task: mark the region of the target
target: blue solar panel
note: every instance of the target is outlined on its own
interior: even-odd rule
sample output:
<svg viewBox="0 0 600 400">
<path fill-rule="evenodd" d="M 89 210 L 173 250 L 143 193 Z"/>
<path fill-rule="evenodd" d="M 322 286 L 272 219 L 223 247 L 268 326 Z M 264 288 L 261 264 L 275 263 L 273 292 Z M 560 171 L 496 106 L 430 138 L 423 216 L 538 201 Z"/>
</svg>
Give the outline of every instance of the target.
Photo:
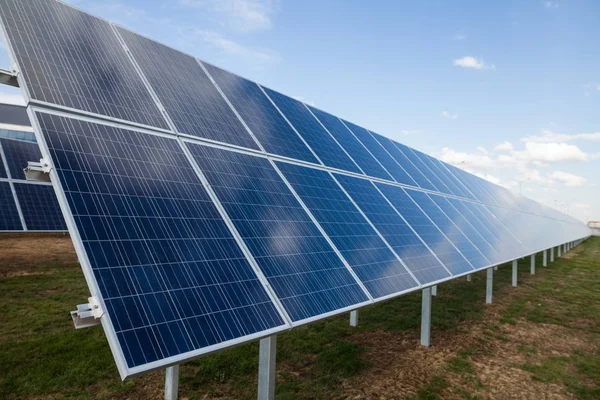
<svg viewBox="0 0 600 400">
<path fill-rule="evenodd" d="M 265 91 L 296 130 L 304 139 L 324 164 L 330 167 L 358 173 L 361 173 L 356 165 L 338 144 L 319 123 L 303 103 L 289 97 L 267 88 L 264 88 Z"/>
<path fill-rule="evenodd" d="M 0 231 L 19 231 L 23 229 L 10 185 L 8 182 L 0 182 Z"/>
<path fill-rule="evenodd" d="M 25 82 L 31 99 L 165 129 L 168 127 L 150 94 L 120 44 L 109 23 L 56 1 L 38 0 L 3 0 L 0 11 L 21 75 L 20 82 Z"/>
<path fill-rule="evenodd" d="M 211 200 L 177 140 L 109 126 L 37 112 L 36 116 L 90 264 L 118 340 L 129 373 L 144 371 L 150 363 L 173 357 L 190 357 L 284 327 L 284 321 Z"/>
<path fill-rule="evenodd" d="M 365 174 L 377 178 L 389 180 L 394 180 L 379 163 L 341 121 L 339 118 L 313 107 L 309 107 L 312 112 L 323 125 L 346 151 L 352 158 Z"/>
<path fill-rule="evenodd" d="M 382 192 L 392 204 L 398 212 L 415 231 L 452 274 L 456 275 L 471 271 L 474 269 L 465 258 L 442 233 L 438 228 L 406 193 L 403 188 L 384 184 L 376 184 Z"/>
<path fill-rule="evenodd" d="M 267 152 L 283 156 L 314 163 L 319 163 L 306 145 L 280 114 L 257 84 L 204 62 L 207 70 L 257 139 Z"/>
<path fill-rule="evenodd" d="M 409 189 L 405 189 L 406 193 L 418 204 L 421 209 L 433 222 L 448 239 L 460 252 L 469 262 L 475 269 L 479 269 L 491 265 L 491 261 L 486 258 L 459 228 L 431 199 L 426 193 Z"/>
<path fill-rule="evenodd" d="M 65 222 L 52 185 L 44 185 L 28 183 L 16 183 L 15 181 L 14 186 L 24 219 L 28 230 L 50 231 L 59 230 L 67 230 Z"/>
<path fill-rule="evenodd" d="M 343 121 L 346 126 L 350 129 L 359 140 L 369 151 L 393 177 L 397 182 L 409 185 L 418 186 L 414 181 L 402 167 L 402 166 L 395 161 L 386 151 L 372 135 L 369 131 L 361 127 L 346 121 Z"/>
<path fill-rule="evenodd" d="M 328 172 L 286 163 L 277 163 L 286 178 L 320 224 L 334 244 L 374 298 L 382 297 L 405 291 L 418 286 L 416 282 L 394 254 L 344 192 Z"/>
<path fill-rule="evenodd" d="M 425 284 L 450 277 L 450 274 L 423 243 L 372 183 L 368 180 L 339 174 L 334 174 L 337 180 L 376 228 L 380 232 L 421 284 Z"/>
<path fill-rule="evenodd" d="M 253 149 L 258 149 L 257 145 L 206 74 L 194 58 L 175 50 L 124 29 L 118 28 L 119 32 L 179 132 L 199 137 Z"/>
<path fill-rule="evenodd" d="M 475 196 L 464 185 L 447 167 L 447 164 L 443 163 L 442 161 L 428 155 L 424 155 L 432 162 L 435 167 L 436 165 L 439 172 L 438 176 L 443 176 L 448 183 L 449 187 L 451 187 L 453 191 L 458 191 L 461 196 L 473 200 L 477 200 Z"/>
<path fill-rule="evenodd" d="M 2 143 L 0 140 L 0 178 L 7 178 L 6 168 L 4 166 L 4 160 L 2 154 Z"/>
<path fill-rule="evenodd" d="M 397 148 L 399 148 L 402 152 L 412 163 L 427 179 L 436 189 L 436 191 L 448 194 L 454 194 L 437 176 L 424 162 L 412 148 L 396 143 L 395 143 Z"/>
<path fill-rule="evenodd" d="M 296 322 L 333 312 L 368 301 L 368 297 L 304 210 L 296 198 L 267 159 L 260 157 L 187 143 L 187 145 L 223 206 L 251 252 L 291 319 Z"/>
<path fill-rule="evenodd" d="M 24 168 L 28 166 L 28 161 L 34 161 L 39 162 L 41 158 L 41 153 L 38 144 L 34 143 L 7 139 L 0 139 L 0 142 L 5 155 L 9 170 L 12 179 L 25 180 Z"/>
</svg>

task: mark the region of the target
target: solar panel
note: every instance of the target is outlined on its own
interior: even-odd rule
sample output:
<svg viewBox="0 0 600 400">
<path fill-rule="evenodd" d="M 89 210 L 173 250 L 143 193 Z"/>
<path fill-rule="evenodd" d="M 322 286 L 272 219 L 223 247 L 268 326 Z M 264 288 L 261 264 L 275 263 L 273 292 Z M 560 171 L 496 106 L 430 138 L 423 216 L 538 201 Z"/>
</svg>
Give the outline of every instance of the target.
<svg viewBox="0 0 600 400">
<path fill-rule="evenodd" d="M 147 89 L 122 48 L 109 23 L 56 1 L 38 0 L 3 0 L 0 11 L 9 42 L 22 76 L 19 80 L 32 100 L 43 102 L 168 130 L 166 123 Z"/>
<path fill-rule="evenodd" d="M 327 166 L 357 173 L 361 173 L 355 164 L 338 144 L 319 123 L 303 103 L 289 97 L 267 88 L 264 88 L 265 91 L 296 130 L 300 134 L 323 163 Z"/>
<path fill-rule="evenodd" d="M 272 333 L 286 327 L 284 320 L 212 201 L 177 140 L 123 128 L 74 119 L 64 116 L 36 112 L 35 117 L 48 148 L 78 236 L 85 251 L 82 259 L 88 260 L 98 294 L 103 300 L 106 314 L 111 322 L 104 325 L 109 338 L 116 336 L 114 352 L 122 364 L 120 370 L 123 377 Z"/>
<path fill-rule="evenodd" d="M 384 184 L 377 184 L 378 187 L 398 212 L 415 231 L 445 266 L 454 276 L 474 270 L 472 266 L 468 261 L 453 245 L 419 207 L 416 203 L 414 203 L 406 193 L 403 188 Z"/>
<path fill-rule="evenodd" d="M 375 298 L 388 296 L 416 288 L 418 284 L 386 244 L 328 172 L 311 168 L 280 162 L 276 164 L 284 174 L 287 180 L 306 205 L 370 293 Z"/>
<path fill-rule="evenodd" d="M 29 142 L 7 139 L 0 139 L 0 142 L 7 162 L 10 175 L 12 179 L 25 180 L 24 168 L 28 166 L 28 161 L 35 161 L 39 162 L 41 155 L 38 144 Z"/>
<path fill-rule="evenodd" d="M 351 273 L 338 256 L 269 161 L 265 158 L 188 143 L 187 145 L 230 218 L 240 234 L 292 321 L 300 323 L 347 309 L 369 301 L 369 299 Z"/>
<path fill-rule="evenodd" d="M 204 66 L 244 121 L 250 130 L 267 152 L 291 158 L 319 164 L 317 160 L 306 145 L 280 114 L 257 84 L 204 62 Z"/>
<path fill-rule="evenodd" d="M 257 144 L 244 127 L 203 70 L 195 58 L 187 55 L 122 28 L 118 28 L 119 33 L 134 57 L 179 132 L 198 137 L 258 150 Z"/>
<path fill-rule="evenodd" d="M 62 213 L 52 186 L 48 185 L 15 182 L 14 186 L 23 216 L 28 230 L 45 231 L 66 231 L 67 229 Z"/>
<path fill-rule="evenodd" d="M 398 147 L 402 152 L 421 173 L 426 177 L 428 181 L 432 183 L 436 189 L 436 191 L 448 194 L 454 194 L 431 170 L 419 156 L 410 147 L 402 145 L 395 143 L 396 147 Z"/>
<path fill-rule="evenodd" d="M 7 174 L 5 166 L 4 167 L 5 163 L 2 150 L 2 143 L 0 140 L 0 178 L 7 178 Z"/>
<path fill-rule="evenodd" d="M 449 278 L 450 274 L 419 238 L 407 223 L 386 200 L 371 181 L 339 174 L 334 174 L 337 180 L 371 222 L 386 240 L 421 284 L 426 284 Z"/>
<path fill-rule="evenodd" d="M 342 122 L 339 118 L 313 107 L 309 107 L 311 111 L 327 130 L 337 141 L 352 158 L 364 173 L 372 177 L 390 180 L 394 180 L 366 148 L 356 138 Z"/>
<path fill-rule="evenodd" d="M 8 182 L 0 182 L 0 231 L 16 231 L 23 230 L 23 228 L 14 199 L 10 185 Z"/>
</svg>

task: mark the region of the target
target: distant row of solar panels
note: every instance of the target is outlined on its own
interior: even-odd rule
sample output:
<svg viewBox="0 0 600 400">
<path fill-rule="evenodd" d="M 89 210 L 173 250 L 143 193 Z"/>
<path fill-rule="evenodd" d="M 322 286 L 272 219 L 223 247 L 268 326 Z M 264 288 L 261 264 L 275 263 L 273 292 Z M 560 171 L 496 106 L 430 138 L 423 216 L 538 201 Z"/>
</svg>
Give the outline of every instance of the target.
<svg viewBox="0 0 600 400">
<path fill-rule="evenodd" d="M 10 49 L 20 70 L 19 81 L 30 104 L 28 109 L 44 155 L 53 166 L 51 176 L 93 296 L 97 296 L 105 312 L 102 321 L 122 377 L 171 364 L 427 286 L 589 235 L 584 225 L 408 147 L 63 4 L 52 1 L 0 0 L 2 17 Z"/>
</svg>

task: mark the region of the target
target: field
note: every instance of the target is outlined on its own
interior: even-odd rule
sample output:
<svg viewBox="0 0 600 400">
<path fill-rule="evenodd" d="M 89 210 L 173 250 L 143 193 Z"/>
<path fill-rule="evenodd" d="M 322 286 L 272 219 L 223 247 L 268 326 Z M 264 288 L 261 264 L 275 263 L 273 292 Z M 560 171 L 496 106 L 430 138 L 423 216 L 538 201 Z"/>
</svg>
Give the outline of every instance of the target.
<svg viewBox="0 0 600 400">
<path fill-rule="evenodd" d="M 440 285 L 432 309 L 432 348 L 419 346 L 420 310 L 420 292 L 360 310 L 359 327 L 348 327 L 348 314 L 283 333 L 278 339 L 277 368 L 277 399 L 600 399 L 600 237 L 589 240 L 545 268 L 541 267 L 541 254 L 537 255 L 537 275 L 529 275 L 529 258 L 519 261 L 519 288 L 511 288 L 510 265 L 501 266 L 494 277 L 494 305 L 485 305 L 485 272 L 474 274 L 472 282 L 460 279 Z M 137 399 L 161 399 L 163 395 L 164 372 L 155 372 L 121 383 L 101 327 L 75 331 L 68 312 L 85 301 L 89 294 L 69 238 L 65 236 L 0 236 L 0 399 L 126 398 Z M 192 399 L 255 399 L 259 345 L 252 343 L 183 364 L 181 368 L 180 397 Z"/>
</svg>

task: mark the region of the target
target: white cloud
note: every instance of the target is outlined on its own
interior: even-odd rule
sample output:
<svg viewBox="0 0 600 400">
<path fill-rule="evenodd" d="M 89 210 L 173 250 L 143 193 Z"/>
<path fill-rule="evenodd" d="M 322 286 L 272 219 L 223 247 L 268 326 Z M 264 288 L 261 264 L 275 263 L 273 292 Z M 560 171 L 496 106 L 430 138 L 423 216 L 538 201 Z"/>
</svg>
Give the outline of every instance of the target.
<svg viewBox="0 0 600 400">
<path fill-rule="evenodd" d="M 494 70 L 496 65 L 485 64 L 484 59 L 478 59 L 474 57 L 470 56 L 466 56 L 459 59 L 455 59 L 453 62 L 453 65 L 467 68 L 471 68 L 479 70 L 487 69 Z"/>
<path fill-rule="evenodd" d="M 457 33 L 459 34 L 454 35 L 453 40 L 460 41 L 466 40 L 467 39 L 467 35 L 462 33 Z"/>
<path fill-rule="evenodd" d="M 525 152 L 524 154 L 527 159 L 531 161 L 553 162 L 564 161 L 586 161 L 589 159 L 589 155 L 585 153 L 576 146 L 565 143 L 547 143 L 527 142 L 525 145 Z"/>
<path fill-rule="evenodd" d="M 583 186 L 587 182 L 586 178 L 569 173 L 562 171 L 555 171 L 549 176 L 552 178 L 563 183 L 569 187 L 578 187 Z"/>
<path fill-rule="evenodd" d="M 411 135 L 416 134 L 420 132 L 419 130 L 400 130 L 400 134 L 405 135 Z"/>
<path fill-rule="evenodd" d="M 558 2 L 554 1 L 547 1 L 543 3 L 546 8 L 557 9 L 559 6 Z"/>
<path fill-rule="evenodd" d="M 445 111 L 442 112 L 441 115 L 442 116 L 446 118 L 452 119 L 454 120 L 458 118 L 458 114 L 455 113 L 453 114 L 445 110 Z"/>
<path fill-rule="evenodd" d="M 220 19 L 225 20 L 228 27 L 234 30 L 245 32 L 267 30 L 271 28 L 272 24 L 271 18 L 276 9 L 277 2 L 273 0 L 180 0 L 180 4 L 189 7 L 202 9 L 220 15 Z"/>
<path fill-rule="evenodd" d="M 17 94 L 9 93 L 2 91 L 0 91 L 0 103 L 5 103 L 19 105 L 25 105 L 25 102 L 22 96 L 23 95 Z"/>
<path fill-rule="evenodd" d="M 520 140 L 526 142 L 536 142 L 540 143 L 559 142 L 565 142 L 575 140 L 579 140 L 600 141 L 600 132 L 567 134 L 561 133 L 556 133 L 549 130 L 544 129 L 541 131 L 541 135 L 534 135 L 525 137 Z"/>
<path fill-rule="evenodd" d="M 510 142 L 506 141 L 504 142 L 499 144 L 494 147 L 494 151 L 499 152 L 511 151 L 514 150 L 514 146 Z"/>
</svg>

